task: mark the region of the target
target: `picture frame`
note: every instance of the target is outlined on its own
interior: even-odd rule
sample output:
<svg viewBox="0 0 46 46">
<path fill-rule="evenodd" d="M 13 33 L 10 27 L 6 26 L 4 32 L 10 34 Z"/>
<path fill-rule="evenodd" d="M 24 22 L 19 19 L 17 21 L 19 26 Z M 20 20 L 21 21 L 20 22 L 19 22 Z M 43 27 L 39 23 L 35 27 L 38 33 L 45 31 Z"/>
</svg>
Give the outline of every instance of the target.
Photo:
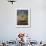
<svg viewBox="0 0 46 46">
<path fill-rule="evenodd" d="M 31 13 L 30 8 L 17 8 L 16 11 L 16 27 L 30 27 L 31 25 L 30 26 L 31 22 L 30 24 L 31 19 L 30 21 Z"/>
</svg>

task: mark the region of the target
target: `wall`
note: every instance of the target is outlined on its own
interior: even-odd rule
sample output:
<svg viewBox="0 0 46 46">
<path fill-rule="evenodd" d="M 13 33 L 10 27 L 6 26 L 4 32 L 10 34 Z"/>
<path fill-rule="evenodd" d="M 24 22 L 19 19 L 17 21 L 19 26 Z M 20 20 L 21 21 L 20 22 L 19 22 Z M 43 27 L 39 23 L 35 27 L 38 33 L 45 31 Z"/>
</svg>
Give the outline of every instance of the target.
<svg viewBox="0 0 46 46">
<path fill-rule="evenodd" d="M 30 34 L 32 39 L 35 40 L 39 41 L 42 40 L 46 40 L 45 34 L 46 36 L 46 30 L 45 32 L 46 28 L 46 23 L 45 19 L 46 21 L 46 16 L 45 11 L 46 13 L 45 6 L 45 0 L 44 1 L 42 0 L 17 0 L 17 2 L 12 5 L 11 3 L 6 0 L 0 0 L 0 40 L 12 40 L 10 39 L 15 40 L 19 32 L 24 32 Z M 29 28 L 16 28 L 16 24 L 15 26 L 16 22 L 16 10 L 15 12 L 16 8 L 31 8 L 31 27 Z"/>
</svg>

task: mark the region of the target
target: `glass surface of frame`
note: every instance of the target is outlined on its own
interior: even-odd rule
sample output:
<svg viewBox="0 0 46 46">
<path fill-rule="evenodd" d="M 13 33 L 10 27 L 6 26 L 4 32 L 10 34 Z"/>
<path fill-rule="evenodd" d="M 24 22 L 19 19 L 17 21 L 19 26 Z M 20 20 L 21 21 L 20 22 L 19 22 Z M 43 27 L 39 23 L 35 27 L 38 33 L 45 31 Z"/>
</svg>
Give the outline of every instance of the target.
<svg viewBox="0 0 46 46">
<path fill-rule="evenodd" d="M 30 13 L 30 9 L 28 8 L 17 8 L 16 11 L 16 27 L 30 27 L 30 18 L 31 14 Z"/>
</svg>

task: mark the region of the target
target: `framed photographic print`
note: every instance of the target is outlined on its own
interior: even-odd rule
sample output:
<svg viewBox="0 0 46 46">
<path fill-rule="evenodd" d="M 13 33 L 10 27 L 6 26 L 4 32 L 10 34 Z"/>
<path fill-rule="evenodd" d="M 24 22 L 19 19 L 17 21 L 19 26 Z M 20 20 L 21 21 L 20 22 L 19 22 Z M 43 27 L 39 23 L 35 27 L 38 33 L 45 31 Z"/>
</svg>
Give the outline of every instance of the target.
<svg viewBox="0 0 46 46">
<path fill-rule="evenodd" d="M 16 11 L 16 27 L 30 27 L 30 9 L 28 8 L 17 8 Z"/>
</svg>

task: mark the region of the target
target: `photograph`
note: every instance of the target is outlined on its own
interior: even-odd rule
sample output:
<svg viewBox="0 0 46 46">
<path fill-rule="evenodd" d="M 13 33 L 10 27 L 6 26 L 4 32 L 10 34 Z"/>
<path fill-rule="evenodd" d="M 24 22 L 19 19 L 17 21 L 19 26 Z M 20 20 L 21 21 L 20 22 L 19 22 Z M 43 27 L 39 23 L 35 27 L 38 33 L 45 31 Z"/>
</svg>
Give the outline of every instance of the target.
<svg viewBox="0 0 46 46">
<path fill-rule="evenodd" d="M 28 10 L 17 10 L 17 25 L 28 25 Z"/>
<path fill-rule="evenodd" d="M 46 0 L 0 0 L 0 46 L 46 46 Z"/>
</svg>

